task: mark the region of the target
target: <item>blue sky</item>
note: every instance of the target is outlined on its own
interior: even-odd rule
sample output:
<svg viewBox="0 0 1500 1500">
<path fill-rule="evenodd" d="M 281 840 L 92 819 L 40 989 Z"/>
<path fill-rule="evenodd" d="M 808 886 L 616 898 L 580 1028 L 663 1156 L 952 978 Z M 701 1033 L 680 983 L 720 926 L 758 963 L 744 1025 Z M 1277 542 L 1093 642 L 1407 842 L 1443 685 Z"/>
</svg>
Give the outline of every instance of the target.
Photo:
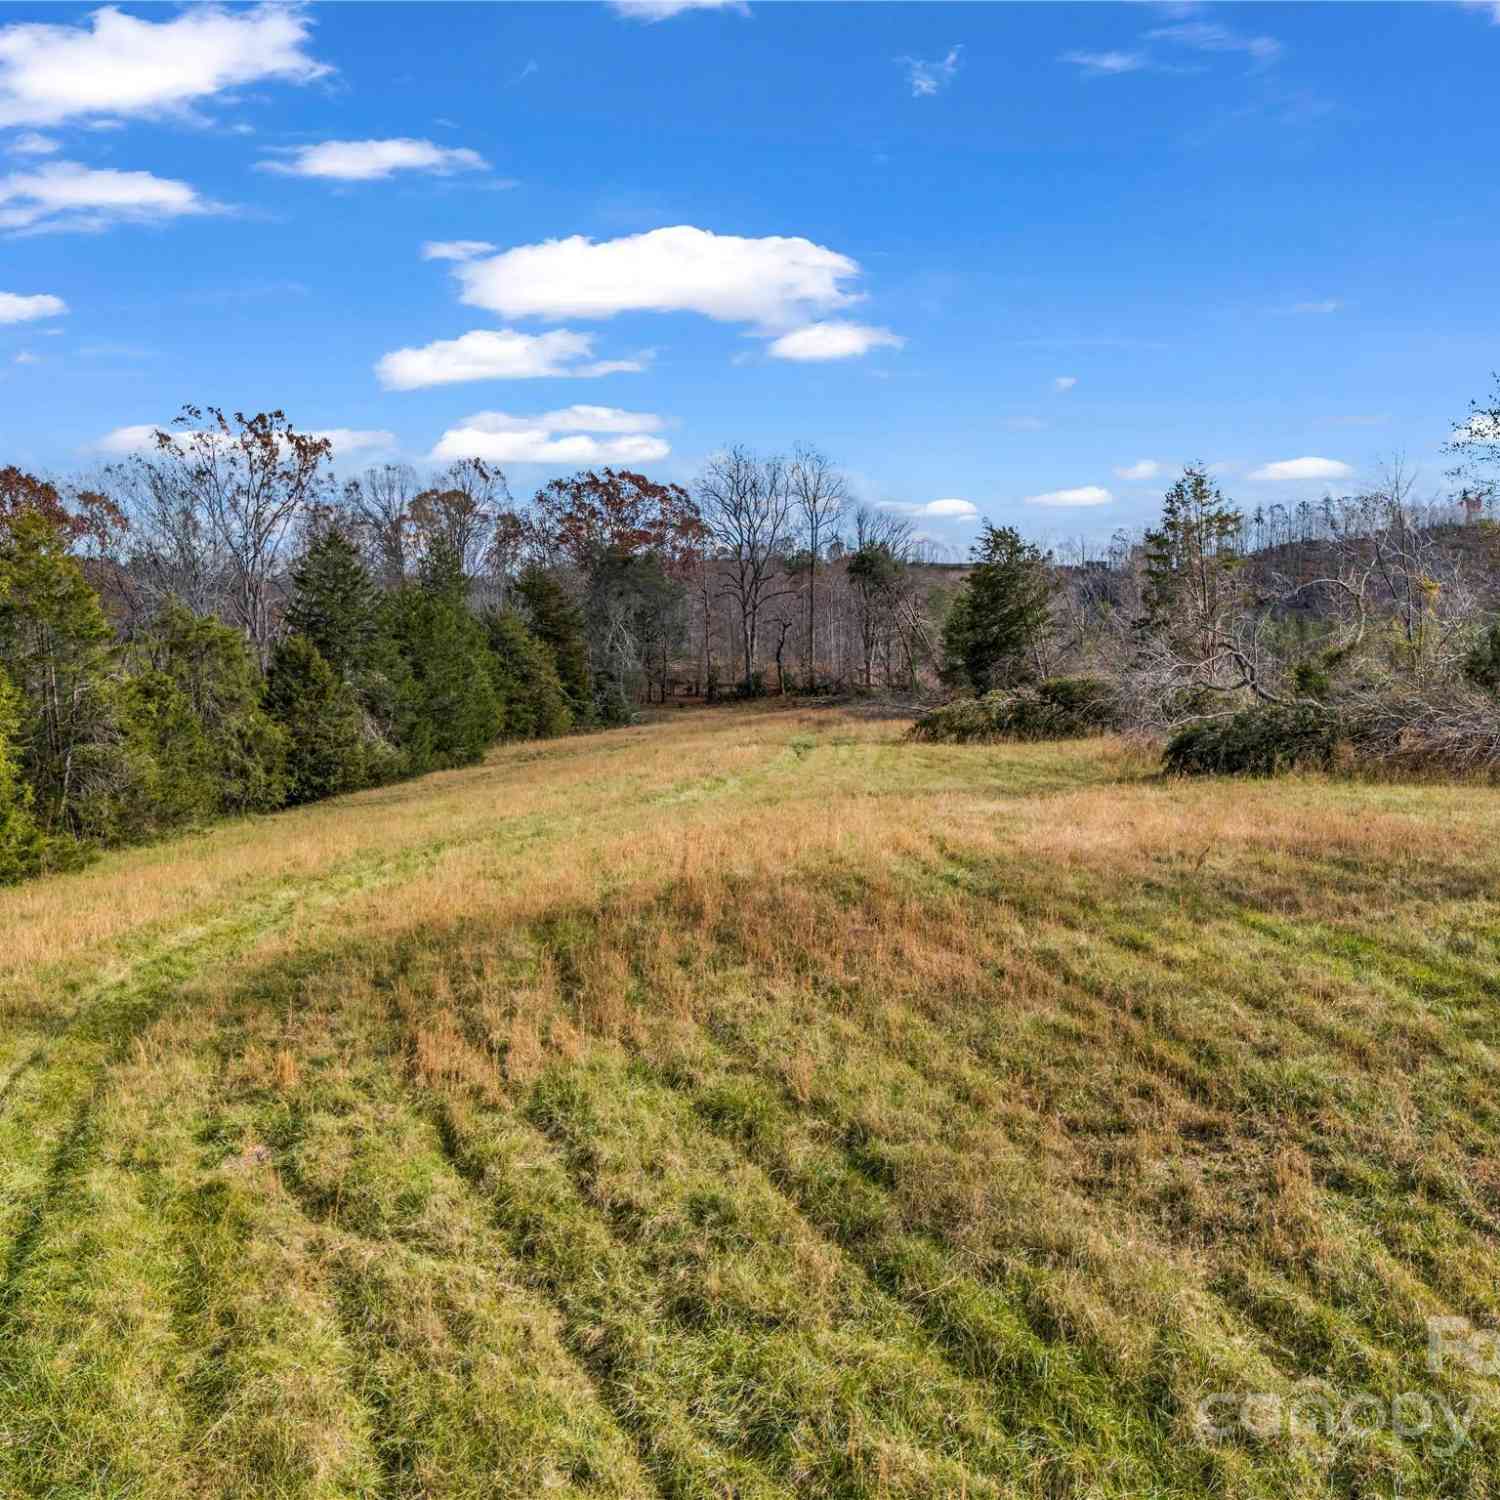
<svg viewBox="0 0 1500 1500">
<path fill-rule="evenodd" d="M 1498 364 L 1500 293 L 1500 5 L 681 5 L 198 7 L 0 5 L 0 459 L 64 474 L 96 467 L 189 401 L 255 409 L 281 405 L 301 427 L 339 434 L 341 467 L 477 453 L 499 460 L 522 495 L 555 473 L 610 460 L 686 482 L 714 447 L 815 442 L 848 469 L 864 499 L 909 507 L 922 531 L 962 548 L 982 515 L 1039 536 L 1100 535 L 1147 520 L 1175 467 L 1202 459 L 1245 506 L 1351 489 L 1403 452 L 1431 491 L 1443 485 L 1441 444 Z"/>
</svg>

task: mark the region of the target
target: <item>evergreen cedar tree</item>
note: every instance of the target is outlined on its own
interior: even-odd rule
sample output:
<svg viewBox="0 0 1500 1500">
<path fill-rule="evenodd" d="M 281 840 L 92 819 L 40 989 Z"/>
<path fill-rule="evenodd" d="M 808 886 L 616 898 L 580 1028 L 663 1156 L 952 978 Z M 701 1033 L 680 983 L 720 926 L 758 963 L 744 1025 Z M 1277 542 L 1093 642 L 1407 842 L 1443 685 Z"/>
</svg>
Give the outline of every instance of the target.
<svg viewBox="0 0 1500 1500">
<path fill-rule="evenodd" d="M 973 551 L 974 563 L 949 611 L 943 630 L 944 679 L 949 686 L 977 694 L 1028 683 L 1041 675 L 1040 646 L 1048 630 L 1054 582 L 1049 559 L 1012 528 L 986 525 Z"/>
</svg>

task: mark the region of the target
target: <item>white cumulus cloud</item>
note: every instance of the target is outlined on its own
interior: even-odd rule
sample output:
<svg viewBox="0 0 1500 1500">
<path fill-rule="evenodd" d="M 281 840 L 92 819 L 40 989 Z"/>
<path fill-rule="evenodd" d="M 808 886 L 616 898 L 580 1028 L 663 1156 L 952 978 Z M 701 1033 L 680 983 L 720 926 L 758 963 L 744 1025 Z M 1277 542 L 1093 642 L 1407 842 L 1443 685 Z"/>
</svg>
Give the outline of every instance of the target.
<svg viewBox="0 0 1500 1500">
<path fill-rule="evenodd" d="M 1145 481 L 1159 476 L 1162 471 L 1162 465 L 1155 460 L 1143 459 L 1132 464 L 1115 468 L 1114 473 L 1120 479 L 1130 481 Z"/>
<path fill-rule="evenodd" d="M 451 340 L 440 340 L 421 347 L 399 349 L 383 356 L 374 367 L 378 378 L 387 389 L 407 390 L 476 380 L 588 376 L 641 371 L 645 366 L 641 359 L 604 361 L 592 360 L 593 336 L 564 329 L 534 335 L 510 329 L 473 331 Z"/>
<path fill-rule="evenodd" d="M 881 502 L 878 508 L 894 512 L 913 519 L 925 519 L 964 523 L 979 520 L 979 512 L 972 502 L 962 498 L 950 497 L 938 499 L 922 504 L 910 504 L 899 502 Z"/>
<path fill-rule="evenodd" d="M 1354 470 L 1346 463 L 1322 457 L 1309 456 L 1269 463 L 1251 472 L 1248 478 L 1253 481 L 1271 482 L 1284 481 L 1346 479 L 1353 476 Z"/>
<path fill-rule="evenodd" d="M 465 418 L 442 434 L 430 457 L 438 461 L 472 457 L 498 463 L 645 463 L 667 457 L 671 447 L 661 438 L 649 435 L 662 427 L 662 420 L 655 415 L 594 406 L 575 406 L 531 417 L 519 417 L 500 412 L 480 412 Z"/>
<path fill-rule="evenodd" d="M 15 324 L 62 315 L 67 312 L 67 305 L 62 299 L 50 294 L 23 295 L 12 293 L 0 292 L 0 324 Z"/>
<path fill-rule="evenodd" d="M 846 286 L 861 274 L 853 259 L 800 237 L 745 238 L 680 224 L 598 243 L 582 235 L 516 247 L 495 256 L 461 263 L 455 269 L 464 302 L 510 317 L 605 319 L 629 311 L 694 312 L 719 321 L 754 323 L 768 330 L 787 329 L 807 320 L 809 313 L 840 308 L 858 299 Z"/>
<path fill-rule="evenodd" d="M 1076 376 L 1058 376 L 1053 378 L 1052 385 L 1055 392 L 1064 393 L 1074 388 L 1078 382 Z"/>
<path fill-rule="evenodd" d="M 465 261 L 494 251 L 497 247 L 489 242 L 477 240 L 455 240 L 451 241 L 426 241 L 421 248 L 421 259 L 426 260 L 453 261 Z"/>
<path fill-rule="evenodd" d="M 328 440 L 332 445 L 335 460 L 356 454 L 394 450 L 397 446 L 396 435 L 387 430 L 336 428 L 316 431 L 309 434 L 315 439 Z"/>
<path fill-rule="evenodd" d="M 769 347 L 769 353 L 775 358 L 804 362 L 829 361 L 861 356 L 878 347 L 902 348 L 906 340 L 885 328 L 835 320 L 809 324 L 777 338 Z"/>
<path fill-rule="evenodd" d="M 49 163 L 29 172 L 16 172 L 0 177 L 0 230 L 98 230 L 120 222 L 147 222 L 215 211 L 217 206 L 201 198 L 191 186 L 180 181 L 157 177 L 148 172 L 90 168 L 73 162 Z"/>
<path fill-rule="evenodd" d="M 298 6 L 265 4 L 232 11 L 216 5 L 194 6 L 160 21 L 129 15 L 110 5 L 96 10 L 80 23 L 18 23 L 0 28 L 0 126 L 47 126 L 90 117 L 118 118 L 181 111 L 228 88 L 275 79 L 305 84 L 332 71 L 304 51 L 312 27 L 308 15 Z"/>
<path fill-rule="evenodd" d="M 112 430 L 92 445 L 94 450 L 108 455 L 123 456 L 154 450 L 156 446 L 155 435 L 160 428 L 155 424 L 146 423 L 122 426 Z"/>
<path fill-rule="evenodd" d="M 1114 495 L 1107 489 L 1094 484 L 1042 493 L 1026 497 L 1026 504 L 1059 508 L 1091 507 L 1110 503 Z"/>
<path fill-rule="evenodd" d="M 349 182 L 382 180 L 400 171 L 425 171 L 444 176 L 460 171 L 485 169 L 488 164 L 482 156 L 468 148 L 443 148 L 426 139 L 396 138 L 357 140 L 332 140 L 289 149 L 285 159 L 266 159 L 257 164 L 260 169 L 278 174 Z"/>
</svg>

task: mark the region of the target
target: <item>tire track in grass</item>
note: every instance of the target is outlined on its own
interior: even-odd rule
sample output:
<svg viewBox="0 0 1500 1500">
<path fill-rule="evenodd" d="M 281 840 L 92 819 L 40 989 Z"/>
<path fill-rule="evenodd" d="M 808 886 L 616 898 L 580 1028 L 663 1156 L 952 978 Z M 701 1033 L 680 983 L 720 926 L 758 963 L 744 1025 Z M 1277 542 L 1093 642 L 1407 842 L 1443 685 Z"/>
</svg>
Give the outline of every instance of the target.
<svg viewBox="0 0 1500 1500">
<path fill-rule="evenodd" d="M 83 1113 L 79 1147 L 58 1153 L 52 1192 L 15 1274 L 0 1366 L 19 1435 L 0 1455 L 5 1494 L 111 1493 L 159 1496 L 295 1496 L 302 1500 L 348 1500 L 367 1492 L 370 1467 L 359 1421 L 327 1375 L 339 1365 L 316 1307 L 271 1243 L 275 1285 L 255 1274 L 266 1258 L 264 1196 L 240 1186 L 237 1215 L 222 1212 L 237 1192 L 229 1174 L 203 1171 L 199 1136 L 216 1074 L 205 1046 L 213 1028 L 200 1008 L 156 1021 L 107 1069 Z M 233 1357 L 251 1307 L 248 1286 L 282 1326 L 281 1360 Z"/>
<path fill-rule="evenodd" d="M 974 1080 L 962 1067 L 954 1073 L 953 1040 L 941 1032 L 928 1030 L 921 1035 L 913 1035 L 903 1052 L 909 1063 L 940 1083 L 947 1097 L 929 1101 L 923 1113 L 924 1121 L 944 1120 L 956 1109 L 963 1113 L 969 1113 L 985 1095 L 983 1075 Z M 1367 1307 L 1361 1324 L 1357 1324 L 1346 1318 L 1339 1318 L 1340 1333 L 1329 1341 L 1328 1358 L 1335 1348 L 1366 1348 L 1370 1356 L 1366 1363 L 1354 1370 L 1351 1377 L 1368 1375 L 1372 1378 L 1389 1374 L 1389 1359 L 1381 1360 L 1366 1335 L 1381 1324 L 1377 1308 Z M 1267 1324 L 1258 1316 L 1251 1316 L 1230 1297 L 1221 1304 L 1220 1313 L 1245 1320 L 1241 1326 L 1248 1332 L 1252 1327 L 1261 1338 L 1263 1351 L 1277 1356 L 1278 1363 L 1285 1352 L 1286 1327 Z M 865 1034 L 863 1039 L 847 1038 L 828 1066 L 836 1073 L 839 1056 L 856 1056 L 863 1060 L 867 1058 L 870 1042 L 883 1042 L 881 1032 L 888 1018 L 889 1006 L 877 1025 L 857 1007 L 846 1007 L 846 1012 L 852 1012 L 852 1023 L 861 1027 Z M 787 1085 L 786 1073 L 776 1063 L 795 1056 L 802 1039 L 794 1029 L 767 1046 L 762 1039 L 756 1050 L 761 1054 L 762 1063 L 778 1080 L 778 1088 L 790 1098 L 792 1091 Z M 973 1038 L 966 1035 L 968 1017 L 943 1011 L 943 1017 L 956 1032 L 961 1044 L 972 1042 Z M 901 1152 L 893 1156 L 859 1164 L 866 1170 L 873 1164 L 877 1180 L 891 1167 L 902 1167 Z M 735 1008 L 723 1024 L 730 1032 L 749 1023 L 744 1003 Z M 1384 1457 L 1399 1473 L 1408 1455 L 1393 1455 L 1388 1452 Z M 1273 1380 L 1261 1379 L 1244 1388 L 1277 1388 L 1273 1373 Z M 1329 1368 L 1326 1357 L 1322 1362 L 1299 1360 L 1300 1368 Z M 873 1124 L 866 1128 L 874 1131 L 874 1138 L 878 1144 L 880 1128 L 880 1110 L 877 1106 Z M 1201 1291 L 1224 1297 L 1225 1287 L 1204 1286 Z M 991 1107 L 998 1104 L 991 1078 L 988 1092 Z M 848 1130 L 849 1121 L 841 1121 L 835 1134 L 840 1135 Z M 938 1162 L 928 1162 L 929 1173 L 939 1171 Z M 867 1150 L 859 1144 L 859 1156 L 866 1157 Z M 1126 1204 L 1121 1210 L 1129 1216 L 1132 1212 Z M 1347 1292 L 1338 1292 L 1334 1300 L 1347 1296 Z M 1329 1482 L 1339 1484 L 1336 1479 L 1329 1477 Z M 1003 1113 L 1003 1098 L 998 1103 Z M 1237 1384 L 1243 1387 L 1245 1383 L 1242 1378 Z M 1463 1392 L 1464 1399 L 1473 1392 Z M 1461 1461 L 1455 1468 L 1464 1468 Z"/>
<path fill-rule="evenodd" d="M 798 1210 L 928 1330 L 955 1371 L 984 1384 L 994 1419 L 1015 1442 L 1036 1455 L 1037 1485 L 1046 1493 L 1081 1485 L 1091 1494 L 1136 1497 L 1164 1482 L 1186 1485 L 1194 1492 L 1251 1493 L 1240 1457 L 1201 1449 L 1095 1363 L 1050 1320 L 1036 1316 L 1039 1287 L 1014 1274 L 988 1280 L 964 1268 L 974 1252 L 948 1242 L 940 1229 L 914 1222 L 893 1196 L 893 1180 L 875 1142 L 849 1117 L 797 1098 L 771 1061 L 747 1048 L 725 1047 L 700 1031 L 689 1042 L 679 1032 L 649 1066 L 663 1082 L 681 1092 L 708 1128 L 755 1163 Z"/>
<path fill-rule="evenodd" d="M 604 1218 L 616 1254 L 670 1332 L 670 1360 L 696 1373 L 698 1418 L 798 1493 L 852 1495 L 883 1482 L 892 1495 L 985 1494 L 1028 1481 L 1030 1463 L 989 1421 L 978 1393 L 947 1368 L 925 1333 L 744 1160 L 709 1133 L 679 1095 L 621 1056 L 600 1051 L 584 1062 L 548 1072 L 530 1097 L 526 1116 L 559 1147 L 575 1191 Z"/>
<path fill-rule="evenodd" d="M 739 1500 L 783 1500 L 787 1492 L 756 1462 L 734 1452 L 718 1433 L 704 1433 L 692 1410 L 693 1385 L 682 1370 L 660 1369 L 663 1355 L 646 1298 L 623 1275 L 619 1253 L 600 1216 L 579 1199 L 558 1154 L 546 1137 L 503 1104 L 481 1107 L 456 1092 L 444 1091 L 434 1105 L 445 1153 L 506 1238 L 530 1285 L 547 1298 L 559 1321 L 564 1340 L 601 1401 L 632 1440 L 642 1466 L 666 1500 L 700 1500 L 727 1495 Z"/>
<path fill-rule="evenodd" d="M 265 1140 L 310 1253 L 327 1281 L 344 1341 L 353 1353 L 349 1384 L 369 1413 L 382 1493 L 394 1500 L 487 1500 L 548 1494 L 645 1500 L 655 1492 L 636 1463 L 633 1448 L 558 1339 L 551 1310 L 517 1275 L 507 1245 L 446 1155 L 429 1111 L 404 1081 L 399 1039 L 384 1000 L 343 971 L 360 966 L 352 955 L 337 955 L 301 975 L 296 987 L 304 1010 L 290 1023 L 276 1008 L 248 1002 L 225 1031 L 226 1055 L 259 1058 L 276 1046 L 280 1081 L 275 1087 L 230 1086 L 213 1130 L 226 1137 Z M 278 992 L 286 980 L 261 974 L 254 987 Z"/>
</svg>

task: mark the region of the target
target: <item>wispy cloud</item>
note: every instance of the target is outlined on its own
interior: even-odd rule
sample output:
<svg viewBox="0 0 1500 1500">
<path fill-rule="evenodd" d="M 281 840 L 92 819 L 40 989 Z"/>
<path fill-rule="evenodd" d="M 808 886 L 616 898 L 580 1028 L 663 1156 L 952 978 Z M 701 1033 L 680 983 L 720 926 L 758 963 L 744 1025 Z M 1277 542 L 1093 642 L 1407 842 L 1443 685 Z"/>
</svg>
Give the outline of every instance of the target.
<svg viewBox="0 0 1500 1500">
<path fill-rule="evenodd" d="M 1266 65 L 1277 60 L 1285 48 L 1278 39 L 1265 34 L 1247 35 L 1213 22 L 1188 20 L 1150 30 L 1146 34 L 1148 39 L 1181 46 L 1194 51 L 1212 53 L 1239 53 L 1247 55 L 1258 65 Z"/>
<path fill-rule="evenodd" d="M 219 206 L 207 201 L 185 182 L 157 177 L 148 172 L 89 168 L 75 162 L 50 162 L 29 172 L 16 172 L 0 178 L 0 231 L 31 233 L 62 231 L 97 231 L 119 223 L 158 222 L 172 218 L 220 211 Z"/>
<path fill-rule="evenodd" d="M 1132 464 L 1114 468 L 1114 474 L 1120 479 L 1133 482 L 1147 481 L 1160 476 L 1163 467 L 1157 460 L 1143 459 Z"/>
<path fill-rule="evenodd" d="M 473 331 L 452 340 L 440 340 L 424 346 L 398 349 L 383 356 L 374 367 L 378 380 L 386 389 L 407 390 L 483 380 L 603 376 L 607 374 L 643 371 L 644 359 L 601 361 L 592 359 L 593 336 L 561 328 L 535 335 L 511 329 Z"/>
<path fill-rule="evenodd" d="M 475 240 L 457 240 L 453 241 L 426 241 L 421 248 L 421 259 L 459 262 L 473 259 L 481 255 L 493 253 L 497 247 L 490 242 Z"/>
<path fill-rule="evenodd" d="M 748 16 L 750 7 L 742 0 L 611 0 L 611 8 L 623 18 L 649 24 L 667 20 L 687 12 L 706 10 L 710 11 L 721 10 Z"/>
<path fill-rule="evenodd" d="M 1035 494 L 1025 498 L 1025 503 L 1037 506 L 1055 508 L 1087 508 L 1111 503 L 1114 497 L 1108 489 L 1095 485 L 1089 485 Z"/>
<path fill-rule="evenodd" d="M 57 153 L 61 148 L 59 142 L 50 137 L 35 131 L 25 131 L 11 139 L 4 148 L 9 154 L 19 156 L 45 156 Z"/>
<path fill-rule="evenodd" d="M 403 171 L 420 171 L 441 175 L 484 169 L 489 165 L 479 153 L 467 148 L 443 148 L 425 139 L 395 138 L 391 139 L 333 140 L 286 149 L 286 159 L 267 159 L 257 163 L 258 169 L 276 174 L 350 182 L 381 180 Z"/>
<path fill-rule="evenodd" d="M 1325 315 L 1332 314 L 1341 310 L 1344 304 L 1340 299 L 1325 299 L 1304 301 L 1293 304 L 1291 308 L 1292 312 L 1300 314 L 1316 314 Z"/>
<path fill-rule="evenodd" d="M 1086 73 L 1103 76 L 1118 75 L 1142 70 L 1151 66 L 1149 55 L 1141 51 L 1110 50 L 1097 52 L 1074 51 L 1063 54 L 1060 60 L 1078 66 Z"/>
<path fill-rule="evenodd" d="M 1078 384 L 1078 377 L 1069 375 L 1053 377 L 1052 387 L 1055 392 L 1060 394 L 1071 391 Z"/>
<path fill-rule="evenodd" d="M 952 82 L 959 69 L 962 44 L 956 44 L 942 59 L 930 61 L 907 56 L 896 60 L 906 68 L 912 96 L 917 98 L 934 96 Z"/>
</svg>

